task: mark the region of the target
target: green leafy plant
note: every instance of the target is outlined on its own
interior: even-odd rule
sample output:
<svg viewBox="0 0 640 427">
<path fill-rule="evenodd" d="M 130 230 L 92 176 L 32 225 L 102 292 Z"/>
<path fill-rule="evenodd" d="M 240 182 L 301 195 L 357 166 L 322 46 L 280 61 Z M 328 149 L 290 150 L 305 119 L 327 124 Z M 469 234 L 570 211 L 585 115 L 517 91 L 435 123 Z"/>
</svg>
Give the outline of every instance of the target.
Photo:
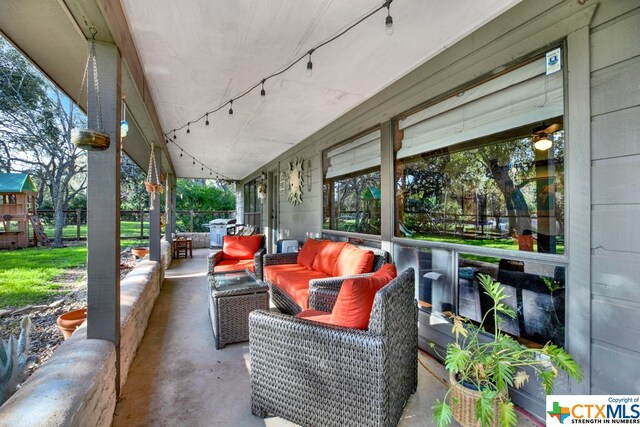
<svg viewBox="0 0 640 427">
<path fill-rule="evenodd" d="M 21 333 L 17 340 L 14 335 L 10 335 L 8 340 L 1 340 L 0 345 L 0 405 L 6 401 L 16 390 L 19 383 L 25 379 L 27 368 L 38 360 L 38 357 L 34 355 L 28 355 L 29 343 L 29 333 L 31 325 L 30 317 L 24 316 L 21 322 Z"/>
<path fill-rule="evenodd" d="M 494 419 L 498 416 L 499 424 L 504 427 L 517 425 L 517 419 L 513 404 L 508 397 L 508 387 L 521 388 L 529 379 L 529 372 L 533 371 L 540 379 L 542 387 L 547 395 L 553 392 L 554 382 L 560 371 L 564 372 L 577 381 L 582 381 L 582 369 L 565 350 L 549 342 L 541 348 L 529 348 L 501 331 L 501 314 L 511 318 L 515 317 L 515 311 L 503 301 L 509 297 L 505 292 L 504 286 L 487 275 L 480 274 L 479 280 L 485 292 L 493 301 L 492 308 L 484 315 L 480 325 L 475 325 L 467 319 L 454 315 L 452 332 L 455 336 L 455 341 L 448 344 L 445 358 L 445 369 L 458 380 L 458 386 L 464 386 L 479 391 L 479 398 L 476 403 L 476 418 L 483 427 L 493 425 Z M 451 386 L 442 401 L 438 400 L 433 407 L 433 419 L 439 427 L 450 425 L 453 416 L 452 405 L 460 404 L 454 400 L 447 404 L 447 398 L 453 389 Z M 480 338 L 490 336 L 485 333 L 485 322 L 488 318 L 494 320 L 492 340 Z M 494 404 L 497 400 L 499 413 L 495 413 Z"/>
</svg>

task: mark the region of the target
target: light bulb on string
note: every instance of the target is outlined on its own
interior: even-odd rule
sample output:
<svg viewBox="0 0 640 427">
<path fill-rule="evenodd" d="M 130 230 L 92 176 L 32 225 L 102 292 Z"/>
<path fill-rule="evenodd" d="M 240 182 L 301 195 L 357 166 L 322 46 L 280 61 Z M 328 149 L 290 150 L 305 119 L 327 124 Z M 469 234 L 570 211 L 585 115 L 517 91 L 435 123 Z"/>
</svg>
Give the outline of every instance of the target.
<svg viewBox="0 0 640 427">
<path fill-rule="evenodd" d="M 195 159 L 192 161 L 193 166 L 194 165 L 196 164 Z"/>
<path fill-rule="evenodd" d="M 228 112 L 229 118 L 233 118 L 233 113 L 234 115 L 233 108 L 233 99 L 232 99 L 229 101 L 230 107 Z"/>
<path fill-rule="evenodd" d="M 206 118 L 205 125 L 208 126 L 209 126 L 210 122 L 209 121 L 209 113 L 206 113 Z"/>
<path fill-rule="evenodd" d="M 266 94 L 266 92 L 264 88 L 265 79 L 262 79 L 261 84 L 262 85 L 260 94 L 263 98 Z"/>
<path fill-rule="evenodd" d="M 177 138 L 175 128 L 173 131 L 173 139 L 176 140 Z"/>
<path fill-rule="evenodd" d="M 180 157 L 183 157 L 183 151 L 181 148 Z"/>
<path fill-rule="evenodd" d="M 122 138 L 126 137 L 128 133 L 129 127 L 128 123 L 126 120 L 126 105 L 124 102 L 124 96 L 122 99 L 122 119 L 120 123 L 121 137 Z"/>
<path fill-rule="evenodd" d="M 189 134 L 190 132 L 190 122 L 187 123 L 187 128 L 186 133 Z"/>
<path fill-rule="evenodd" d="M 388 11 L 388 14 L 385 20 L 385 24 L 386 28 L 385 27 L 385 32 L 387 36 L 391 36 L 392 35 L 394 31 L 393 24 L 393 19 L 390 14 L 390 7 L 392 0 L 387 0 L 386 5 L 385 5 Z"/>
<path fill-rule="evenodd" d="M 314 49 L 310 49 L 308 53 L 309 56 L 308 61 L 306 67 L 306 73 L 307 77 L 311 77 L 313 73 L 313 64 L 311 58 L 311 56 L 314 51 Z"/>
</svg>

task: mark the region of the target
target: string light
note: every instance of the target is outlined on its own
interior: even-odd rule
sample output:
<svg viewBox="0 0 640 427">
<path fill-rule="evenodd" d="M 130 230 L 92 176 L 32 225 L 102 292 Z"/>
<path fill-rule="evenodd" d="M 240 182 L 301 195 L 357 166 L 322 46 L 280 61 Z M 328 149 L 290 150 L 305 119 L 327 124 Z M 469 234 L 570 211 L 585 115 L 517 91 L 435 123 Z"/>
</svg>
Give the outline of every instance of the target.
<svg viewBox="0 0 640 427">
<path fill-rule="evenodd" d="M 264 83 L 270 79 L 274 78 L 283 74 L 304 59 L 308 57 L 307 68 L 307 72 L 311 74 L 313 67 L 311 60 L 311 54 L 321 48 L 341 37 L 354 28 L 381 10 L 386 8 L 388 13 L 385 22 L 385 32 L 390 35 L 393 31 L 393 20 L 390 14 L 390 6 L 393 0 L 385 0 L 384 2 L 367 13 L 313 48 L 303 54 L 278 70 L 265 77 L 235 97 L 213 109 L 204 113 L 199 117 L 173 130 L 175 141 L 176 137 L 175 132 L 184 128 L 188 128 L 190 124 L 205 119 L 205 124 L 209 125 L 208 115 L 220 111 L 228 104 L 230 105 L 229 112 L 229 117 L 233 117 L 233 111 L 232 107 L 233 101 L 240 99 L 259 87 L 261 87 L 260 92 L 261 96 L 265 96 Z"/>
<path fill-rule="evenodd" d="M 393 24 L 393 19 L 390 14 L 390 6 L 393 0 L 387 0 L 385 6 L 387 9 L 388 14 L 385 20 L 385 24 L 386 28 L 385 31 L 387 36 L 391 36 L 392 35 L 394 31 Z"/>
<path fill-rule="evenodd" d="M 177 138 L 176 134 L 176 130 L 174 128 L 173 133 L 173 139 L 176 140 Z"/>
<path fill-rule="evenodd" d="M 314 49 L 310 49 L 308 53 L 308 61 L 306 67 L 306 75 L 309 77 L 313 76 L 312 75 L 313 68 L 313 64 L 311 60 L 311 56 L 314 51 Z"/>
<path fill-rule="evenodd" d="M 190 122 L 188 122 L 187 127 L 186 133 L 189 134 L 190 132 Z"/>
<path fill-rule="evenodd" d="M 180 157 L 183 157 L 183 151 L 181 148 Z"/>
</svg>

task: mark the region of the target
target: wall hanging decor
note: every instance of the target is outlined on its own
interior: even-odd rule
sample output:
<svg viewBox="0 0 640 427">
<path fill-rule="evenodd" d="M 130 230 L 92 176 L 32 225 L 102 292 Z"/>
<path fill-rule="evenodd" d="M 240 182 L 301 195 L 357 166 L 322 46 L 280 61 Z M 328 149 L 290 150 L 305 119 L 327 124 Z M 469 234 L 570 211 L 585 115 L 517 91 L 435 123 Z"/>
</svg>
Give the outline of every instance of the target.
<svg viewBox="0 0 640 427">
<path fill-rule="evenodd" d="M 155 159 L 154 150 L 154 145 L 151 145 L 150 157 L 147 175 L 144 182 L 146 191 L 150 194 L 150 210 L 154 210 L 154 203 L 157 192 L 158 195 L 163 192 L 163 188 L 160 182 L 161 179 L 158 173 Z"/>
<path fill-rule="evenodd" d="M 289 191 L 288 200 L 291 204 L 296 205 L 302 204 L 302 192 L 304 177 L 303 178 L 304 160 L 301 158 L 296 158 L 291 162 L 289 163 L 288 174 Z"/>
<path fill-rule="evenodd" d="M 95 41 L 96 29 L 92 27 L 90 29 L 92 36 L 91 45 L 80 89 L 80 93 L 78 97 L 78 105 L 80 102 L 90 66 L 93 73 L 93 88 L 88 86 L 88 91 L 93 89 L 94 93 L 94 97 L 97 109 L 96 114 L 96 123 L 98 130 L 84 129 L 73 128 L 71 132 L 71 142 L 77 147 L 85 150 L 98 151 L 102 151 L 108 149 L 110 144 L 110 137 L 103 129 L 103 125 L 101 107 L 99 82 L 98 78 L 97 61 Z"/>
<path fill-rule="evenodd" d="M 265 184 L 263 183 L 262 183 L 257 186 L 257 196 L 260 202 L 260 203 L 264 203 L 265 199 L 266 201 L 267 193 L 267 189 Z"/>
</svg>

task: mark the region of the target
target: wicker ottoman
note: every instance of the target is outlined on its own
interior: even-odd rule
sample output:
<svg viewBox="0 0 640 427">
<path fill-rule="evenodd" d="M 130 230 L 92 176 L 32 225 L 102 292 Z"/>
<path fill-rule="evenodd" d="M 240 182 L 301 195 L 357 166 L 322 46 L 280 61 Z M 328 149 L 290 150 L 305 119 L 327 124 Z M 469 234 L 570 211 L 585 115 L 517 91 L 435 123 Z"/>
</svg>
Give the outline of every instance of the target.
<svg viewBox="0 0 640 427">
<path fill-rule="evenodd" d="M 248 316 L 251 311 L 258 309 L 269 310 L 269 302 L 268 286 L 261 281 L 249 270 L 241 270 L 209 274 L 208 278 L 209 286 L 209 312 L 217 350 L 223 348 L 226 344 L 239 342 L 248 341 Z"/>
</svg>

